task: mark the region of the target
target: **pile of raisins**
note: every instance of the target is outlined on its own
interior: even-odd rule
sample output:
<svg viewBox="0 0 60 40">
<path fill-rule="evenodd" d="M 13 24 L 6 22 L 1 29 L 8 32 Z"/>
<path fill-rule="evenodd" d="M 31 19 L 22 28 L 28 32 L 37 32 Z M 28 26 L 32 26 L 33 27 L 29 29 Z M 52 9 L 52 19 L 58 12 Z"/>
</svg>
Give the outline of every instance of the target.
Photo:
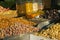
<svg viewBox="0 0 60 40">
<path fill-rule="evenodd" d="M 45 10 L 45 14 L 41 16 L 40 17 L 51 20 L 56 19 L 54 20 L 60 19 L 59 16 L 60 18 L 60 14 L 57 9 L 52 9 L 54 10 Z"/>
</svg>

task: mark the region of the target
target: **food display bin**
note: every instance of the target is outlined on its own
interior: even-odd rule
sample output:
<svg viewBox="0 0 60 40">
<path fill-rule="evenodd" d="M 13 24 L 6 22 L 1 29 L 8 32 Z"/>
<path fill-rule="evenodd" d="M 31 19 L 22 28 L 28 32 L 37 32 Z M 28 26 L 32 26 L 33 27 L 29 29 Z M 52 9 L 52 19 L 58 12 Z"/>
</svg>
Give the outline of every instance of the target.
<svg viewBox="0 0 60 40">
<path fill-rule="evenodd" d="M 3 40 L 58 40 L 56 39 L 52 39 L 40 36 L 38 36 L 31 34 L 25 34 L 21 36 L 20 35 L 18 36 L 6 38 Z"/>
<path fill-rule="evenodd" d="M 36 16 L 40 14 L 39 11 L 39 10 L 43 10 L 43 7 L 42 0 L 17 0 L 16 3 L 16 7 L 18 15 L 19 16 L 25 16 L 25 15 L 30 18 L 34 18 Z"/>
</svg>

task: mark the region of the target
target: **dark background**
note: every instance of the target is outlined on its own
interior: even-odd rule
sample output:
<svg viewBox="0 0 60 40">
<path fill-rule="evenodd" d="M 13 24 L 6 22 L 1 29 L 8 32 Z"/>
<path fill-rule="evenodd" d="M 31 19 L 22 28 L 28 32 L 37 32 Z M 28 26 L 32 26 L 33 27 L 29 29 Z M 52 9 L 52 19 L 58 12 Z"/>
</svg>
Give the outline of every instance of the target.
<svg viewBox="0 0 60 40">
<path fill-rule="evenodd" d="M 51 8 L 55 9 L 53 8 L 57 9 L 60 9 L 60 5 L 57 4 L 57 1 L 59 0 L 51 0 Z"/>
<path fill-rule="evenodd" d="M 16 8 L 16 1 L 14 0 L 0 0 L 0 5 L 6 8 L 9 8 L 15 10 Z"/>
<path fill-rule="evenodd" d="M 16 0 L 11 1 L 13 0 L 0 0 L 0 5 L 2 5 L 4 7 L 9 8 L 15 10 L 16 8 Z M 51 0 L 51 8 L 54 9 L 60 9 L 60 6 L 58 4 L 57 6 L 57 1 L 59 0 Z"/>
</svg>

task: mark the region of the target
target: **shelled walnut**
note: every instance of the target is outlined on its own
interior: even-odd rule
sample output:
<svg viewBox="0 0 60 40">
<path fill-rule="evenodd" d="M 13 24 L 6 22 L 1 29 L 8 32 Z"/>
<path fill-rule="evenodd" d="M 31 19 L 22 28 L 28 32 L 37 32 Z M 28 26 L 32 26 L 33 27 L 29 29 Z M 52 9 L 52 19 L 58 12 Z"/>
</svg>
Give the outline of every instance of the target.
<svg viewBox="0 0 60 40">
<path fill-rule="evenodd" d="M 31 24 L 32 23 L 24 19 L 16 18 L 11 18 L 1 17 L 0 20 L 0 38 L 2 38 L 12 36 L 18 35 L 22 34 L 35 32 L 39 30 L 39 29 L 35 27 Z"/>
</svg>

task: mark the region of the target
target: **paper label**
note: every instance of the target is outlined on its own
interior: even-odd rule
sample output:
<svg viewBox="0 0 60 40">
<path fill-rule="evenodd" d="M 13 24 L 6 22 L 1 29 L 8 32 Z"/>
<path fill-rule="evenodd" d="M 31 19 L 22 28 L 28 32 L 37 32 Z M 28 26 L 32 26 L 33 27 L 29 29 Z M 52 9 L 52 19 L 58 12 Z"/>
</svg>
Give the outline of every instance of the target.
<svg viewBox="0 0 60 40">
<path fill-rule="evenodd" d="M 38 3 L 33 3 L 33 9 L 34 13 L 36 11 L 38 11 Z"/>
</svg>

